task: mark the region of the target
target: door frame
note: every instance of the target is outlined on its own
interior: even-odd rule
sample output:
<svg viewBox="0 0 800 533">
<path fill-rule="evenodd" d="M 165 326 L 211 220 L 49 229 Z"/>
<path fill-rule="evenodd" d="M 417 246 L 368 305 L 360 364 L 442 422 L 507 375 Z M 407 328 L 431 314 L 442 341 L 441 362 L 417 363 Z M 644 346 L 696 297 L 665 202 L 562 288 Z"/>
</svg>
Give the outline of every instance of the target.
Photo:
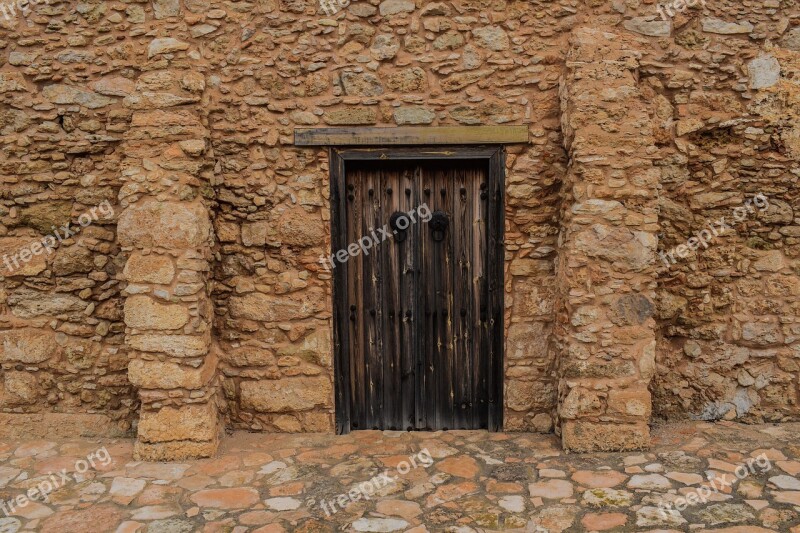
<svg viewBox="0 0 800 533">
<path fill-rule="evenodd" d="M 503 427 L 504 341 L 504 260 L 505 168 L 506 153 L 504 146 L 489 145 L 453 146 L 341 147 L 329 147 L 331 224 L 331 250 L 347 249 L 346 202 L 346 173 L 348 161 L 393 160 L 445 161 L 450 160 L 476 160 L 486 163 L 488 167 L 487 187 L 489 191 L 487 228 L 489 316 L 490 326 L 488 380 L 489 397 L 488 408 L 488 431 L 501 431 Z M 350 403 L 349 329 L 346 291 L 348 261 L 337 266 L 333 273 L 333 363 L 335 394 L 335 422 L 337 435 L 349 433 L 351 428 Z"/>
</svg>

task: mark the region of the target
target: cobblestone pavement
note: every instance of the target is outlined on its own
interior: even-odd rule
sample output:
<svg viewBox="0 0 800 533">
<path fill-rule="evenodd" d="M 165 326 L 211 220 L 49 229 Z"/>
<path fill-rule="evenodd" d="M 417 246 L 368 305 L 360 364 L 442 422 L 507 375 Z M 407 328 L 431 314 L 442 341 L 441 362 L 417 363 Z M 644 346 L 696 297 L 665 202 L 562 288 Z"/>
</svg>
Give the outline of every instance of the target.
<svg viewBox="0 0 800 533">
<path fill-rule="evenodd" d="M 132 460 L 132 442 L 125 440 L 0 443 L 0 533 L 31 530 L 47 532 L 292 532 L 359 531 L 367 532 L 580 531 L 712 531 L 742 533 L 774 531 L 800 533 L 800 424 L 746 426 L 729 423 L 689 423 L 655 428 L 653 449 L 647 452 L 568 455 L 561 452 L 554 436 L 473 432 L 416 433 L 364 432 L 346 436 L 237 434 L 227 437 L 215 459 L 177 463 L 143 463 Z M 35 499 L 23 506 L 10 501 L 31 490 L 49 492 L 48 483 L 56 487 L 43 502 L 39 492 L 30 492 Z M 675 508 L 657 507 L 672 502 Z"/>
</svg>

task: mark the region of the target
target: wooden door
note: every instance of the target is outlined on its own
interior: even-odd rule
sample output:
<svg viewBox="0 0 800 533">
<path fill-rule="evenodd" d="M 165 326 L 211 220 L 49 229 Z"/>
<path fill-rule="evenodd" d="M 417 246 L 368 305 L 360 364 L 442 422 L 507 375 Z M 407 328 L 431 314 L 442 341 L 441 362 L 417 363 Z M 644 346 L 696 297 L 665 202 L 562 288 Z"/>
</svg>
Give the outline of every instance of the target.
<svg viewBox="0 0 800 533">
<path fill-rule="evenodd" d="M 499 245 L 497 224 L 488 213 L 494 203 L 490 191 L 490 165 L 481 160 L 421 161 L 402 160 L 384 162 L 364 161 L 349 163 L 344 175 L 339 221 L 340 249 L 350 249 L 333 264 L 339 269 L 336 282 L 346 284 L 334 292 L 346 301 L 337 306 L 337 338 L 345 339 L 337 379 L 346 391 L 337 398 L 347 402 L 349 429 L 433 430 L 442 429 L 498 429 L 501 411 L 497 380 L 500 355 L 495 331 L 502 333 L 500 298 L 490 296 L 503 286 L 496 281 L 502 254 L 491 253 L 492 245 Z"/>
</svg>

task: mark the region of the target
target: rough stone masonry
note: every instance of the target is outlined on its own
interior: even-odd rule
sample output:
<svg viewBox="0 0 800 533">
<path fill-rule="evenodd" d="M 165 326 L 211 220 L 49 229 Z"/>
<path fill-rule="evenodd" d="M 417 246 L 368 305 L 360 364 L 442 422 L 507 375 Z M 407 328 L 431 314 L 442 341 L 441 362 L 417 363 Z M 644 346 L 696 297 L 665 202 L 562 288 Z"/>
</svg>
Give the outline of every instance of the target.
<svg viewBox="0 0 800 533">
<path fill-rule="evenodd" d="M 4 435 L 137 435 L 136 456 L 147 460 L 213 455 L 224 427 L 266 432 L 333 432 L 333 394 L 331 277 L 317 261 L 330 250 L 328 152 L 292 145 L 295 126 L 528 125 L 530 143 L 507 146 L 504 427 L 506 431 L 559 432 L 565 449 L 612 450 L 647 447 L 652 421 L 687 418 L 752 422 L 797 420 L 800 370 L 800 187 L 800 7 L 790 0 L 706 1 L 663 20 L 654 2 L 458 0 L 449 2 L 357 0 L 329 17 L 313 0 L 180 0 L 50 1 L 0 22 L 0 254 L 23 249 L 105 201 L 114 204 L 115 219 L 95 222 L 14 270 L 0 262 L 0 430 Z M 769 209 L 732 224 L 732 231 L 667 269 L 656 257 L 760 193 L 769 199 Z"/>
</svg>

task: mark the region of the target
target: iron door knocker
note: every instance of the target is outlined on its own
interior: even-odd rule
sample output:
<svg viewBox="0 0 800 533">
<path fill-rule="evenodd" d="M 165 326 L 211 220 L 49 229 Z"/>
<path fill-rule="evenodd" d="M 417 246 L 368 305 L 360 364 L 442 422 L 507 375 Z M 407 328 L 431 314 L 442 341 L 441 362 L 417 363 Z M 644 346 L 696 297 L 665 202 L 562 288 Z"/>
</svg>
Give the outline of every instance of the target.
<svg viewBox="0 0 800 533">
<path fill-rule="evenodd" d="M 431 229 L 433 241 L 440 242 L 444 239 L 447 228 L 449 224 L 449 219 L 445 211 L 437 210 L 432 215 L 428 223 Z"/>
<path fill-rule="evenodd" d="M 397 211 L 390 216 L 389 225 L 393 232 L 394 240 L 397 242 L 404 242 L 407 236 L 406 231 L 410 225 L 410 221 L 407 213 L 401 211 Z"/>
</svg>

